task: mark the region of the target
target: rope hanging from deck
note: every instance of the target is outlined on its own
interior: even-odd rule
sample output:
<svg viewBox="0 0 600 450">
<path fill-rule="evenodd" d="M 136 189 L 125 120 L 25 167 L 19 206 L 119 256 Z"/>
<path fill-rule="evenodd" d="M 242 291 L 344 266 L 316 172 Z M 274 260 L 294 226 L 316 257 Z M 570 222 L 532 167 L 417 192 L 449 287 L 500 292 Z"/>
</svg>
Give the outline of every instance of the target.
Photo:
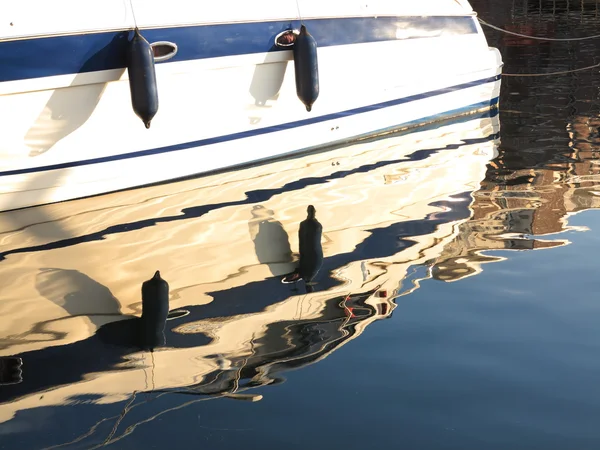
<svg viewBox="0 0 600 450">
<path fill-rule="evenodd" d="M 499 27 L 493 25 L 488 23 L 480 18 L 477 19 L 481 24 L 501 32 L 512 35 L 524 38 L 531 39 L 547 41 L 580 41 L 600 38 L 600 35 L 596 35 L 574 38 L 552 38 L 532 36 L 518 33 L 509 31 Z"/>
<path fill-rule="evenodd" d="M 553 72 L 546 73 L 530 74 L 525 73 L 521 74 L 517 73 L 502 73 L 502 76 L 523 77 L 529 77 L 548 76 L 561 75 L 588 70 L 596 68 L 600 68 L 600 63 L 593 65 L 589 66 L 575 69 Z"/>
<path fill-rule="evenodd" d="M 600 35 L 595 35 L 576 38 L 549 38 L 533 36 L 512 32 L 488 23 L 479 17 L 478 21 L 483 25 L 498 31 L 508 34 L 528 39 L 532 39 L 546 41 L 559 41 L 563 42 L 568 41 L 580 41 L 600 38 Z M 575 69 L 545 73 L 530 74 L 526 73 L 521 74 L 517 73 L 503 73 L 502 76 L 515 77 L 531 77 L 552 76 L 568 74 L 598 68 L 600 68 L 600 63 L 593 65 Z"/>
</svg>

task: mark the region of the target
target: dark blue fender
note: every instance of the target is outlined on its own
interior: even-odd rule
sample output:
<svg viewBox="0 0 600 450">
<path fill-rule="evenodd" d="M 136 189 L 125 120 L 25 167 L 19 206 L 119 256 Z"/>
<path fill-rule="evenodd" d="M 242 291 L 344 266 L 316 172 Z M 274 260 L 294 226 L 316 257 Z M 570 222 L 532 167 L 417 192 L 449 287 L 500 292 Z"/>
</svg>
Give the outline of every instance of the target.
<svg viewBox="0 0 600 450">
<path fill-rule="evenodd" d="M 306 107 L 307 111 L 311 112 L 312 106 L 317 99 L 319 94 L 319 78 L 318 69 L 317 42 L 308 32 L 305 26 L 301 25 L 300 34 L 296 36 L 293 48 L 293 52 L 295 68 L 295 78 L 297 95 Z"/>
<path fill-rule="evenodd" d="M 156 114 L 159 106 L 156 76 L 155 72 L 154 53 L 148 41 L 136 30 L 133 38 L 130 43 L 128 63 L 128 71 L 131 97 L 133 109 L 136 114 L 143 122 L 148 130 L 151 121 Z"/>
<path fill-rule="evenodd" d="M 142 313 L 139 330 L 140 332 L 140 347 L 143 349 L 151 349 L 165 345 L 165 337 L 164 332 L 169 309 L 169 286 L 167 282 L 161 278 L 159 270 L 156 272 L 153 277 L 142 284 Z"/>
</svg>

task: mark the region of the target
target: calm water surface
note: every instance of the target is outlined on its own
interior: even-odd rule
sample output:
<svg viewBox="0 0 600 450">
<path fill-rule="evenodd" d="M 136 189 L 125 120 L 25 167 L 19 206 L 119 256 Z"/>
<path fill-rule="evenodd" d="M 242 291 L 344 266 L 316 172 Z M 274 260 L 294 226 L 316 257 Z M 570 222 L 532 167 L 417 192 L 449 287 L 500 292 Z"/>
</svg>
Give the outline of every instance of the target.
<svg viewBox="0 0 600 450">
<path fill-rule="evenodd" d="M 544 78 L 504 78 L 500 113 L 452 121 L 432 128 L 225 175 L 0 215 L 0 315 L 0 449 L 172 448 L 249 448 L 600 449 L 600 307 L 596 259 L 600 252 L 600 172 L 599 71 Z M 543 43 L 518 40 L 489 32 L 490 43 L 501 48 L 508 73 L 538 73 L 570 69 L 598 62 L 597 42 Z M 594 10 L 526 10 L 524 2 L 492 11 L 484 1 L 472 3 L 484 19 L 520 32 L 559 37 L 599 33 L 600 23 Z M 139 287 L 157 271 L 170 283 L 170 315 L 165 331 L 166 345 L 152 352 L 140 350 L 137 338 L 142 307 Z M 323 264 L 312 283 L 282 284 L 281 278 L 294 269 L 298 256 L 298 229 L 311 203 L 322 226 Z"/>
</svg>

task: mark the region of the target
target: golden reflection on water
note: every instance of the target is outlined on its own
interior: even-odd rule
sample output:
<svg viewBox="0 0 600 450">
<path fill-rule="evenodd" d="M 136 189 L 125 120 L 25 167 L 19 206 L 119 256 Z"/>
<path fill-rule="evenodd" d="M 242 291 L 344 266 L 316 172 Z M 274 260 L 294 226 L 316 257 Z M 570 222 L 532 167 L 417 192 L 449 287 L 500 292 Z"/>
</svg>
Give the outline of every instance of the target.
<svg viewBox="0 0 600 450">
<path fill-rule="evenodd" d="M 545 167 L 512 169 L 509 150 L 498 147 L 498 116 L 465 118 L 436 127 L 302 157 L 193 180 L 0 214 L 1 280 L 0 367 L 0 425 L 14 421 L 16 413 L 36 408 L 78 404 L 75 399 L 92 397 L 97 405 L 124 402 L 140 408 L 135 396 L 176 392 L 199 397 L 177 407 L 222 396 L 256 402 L 267 392 L 255 389 L 284 381 L 284 372 L 319 361 L 360 335 L 372 322 L 391 317 L 397 297 L 411 294 L 425 280 L 456 281 L 483 271 L 483 263 L 498 262 L 508 257 L 489 255 L 485 251 L 547 249 L 569 243 L 559 235 L 568 227 L 568 215 L 597 206 L 597 153 L 594 149 L 600 120 L 578 116 L 568 125 L 569 153 Z M 132 325 L 141 313 L 140 285 L 158 268 L 170 284 L 170 317 L 166 325 L 166 346 L 151 352 L 140 351 L 131 339 Z M 312 203 L 323 228 L 324 264 L 314 283 L 281 284 L 282 277 L 294 270 L 298 260 L 298 227 Z M 109 435 L 105 442 L 116 442 L 134 430 Z"/>
<path fill-rule="evenodd" d="M 441 257 L 474 211 L 469 207 L 486 171 L 486 165 L 497 153 L 499 118 L 481 115 L 325 152 L 192 180 L 0 214 L 0 282 L 3 286 L 0 303 L 0 357 L 21 357 L 20 383 L 3 386 L 0 392 L 0 422 L 11 421 L 20 410 L 73 404 L 74 399 L 92 396 L 98 405 L 130 400 L 141 393 L 175 390 L 195 395 L 224 395 L 256 401 L 261 395 L 240 396 L 246 390 L 282 381 L 284 371 L 315 363 L 360 335 L 369 324 L 392 316 L 396 298 L 419 286 L 419 280 L 431 275 L 413 270 Z M 151 352 L 140 351 L 131 337 L 142 309 L 139 287 L 157 270 L 169 282 L 171 318 L 166 322 L 166 346 Z M 298 260 L 298 228 L 310 203 L 316 207 L 316 216 L 322 225 L 323 265 L 313 283 L 281 284 L 282 277 L 294 270 Z"/>
</svg>

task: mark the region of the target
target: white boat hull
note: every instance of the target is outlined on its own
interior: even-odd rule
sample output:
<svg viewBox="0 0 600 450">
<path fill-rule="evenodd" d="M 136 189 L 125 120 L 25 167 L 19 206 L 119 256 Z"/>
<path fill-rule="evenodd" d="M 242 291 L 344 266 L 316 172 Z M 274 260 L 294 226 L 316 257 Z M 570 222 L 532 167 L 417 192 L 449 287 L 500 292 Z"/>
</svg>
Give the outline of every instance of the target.
<svg viewBox="0 0 600 450">
<path fill-rule="evenodd" d="M 0 82 L 0 122 L 3 126 L 0 142 L 0 210 L 8 210 L 100 194 L 225 169 L 307 151 L 495 106 L 499 97 L 501 60 L 498 50 L 488 48 L 475 17 L 461 11 L 443 18 L 402 16 L 407 6 L 375 1 L 387 16 L 376 18 L 363 11 L 364 17 L 343 18 L 350 13 L 341 7 L 338 19 L 319 17 L 318 11 L 306 23 L 323 45 L 319 47 L 320 96 L 309 113 L 296 95 L 292 51 L 255 51 L 263 48 L 251 39 L 264 39 L 270 47 L 273 37 L 286 27 L 283 12 L 279 21 L 217 24 L 219 16 L 213 17 L 214 23 L 182 27 L 173 16 L 168 28 L 156 28 L 157 17 L 139 15 L 137 23 L 152 42 L 175 36 L 187 39 L 177 43 L 182 58 L 156 64 L 160 108 L 148 131 L 132 110 L 127 70 L 102 64 L 110 55 L 85 60 L 93 70 L 82 69 L 75 73 L 57 74 L 48 68 L 36 66 L 24 71 L 15 63 Z M 71 59 L 60 60 L 60 45 L 75 55 L 86 42 L 111 40 L 96 56 L 122 38 L 118 31 L 93 34 L 88 38 L 72 42 L 78 36 L 68 23 L 62 24 L 64 36 L 9 36 L 0 42 L 0 58 L 48 47 L 50 52 L 57 51 L 58 65 L 68 72 Z M 340 37 L 342 20 L 365 21 L 368 38 L 355 30 Z M 206 34 L 205 45 L 211 47 L 210 36 L 215 35 L 215 49 L 202 50 L 189 36 Z M 132 25 L 124 15 L 125 23 L 111 24 L 118 30 Z M 229 47 L 228 32 L 238 44 Z M 382 37 L 377 34 L 393 32 L 393 36 Z M 289 19 L 289 28 L 297 24 Z M 2 51 L 8 43 L 12 49 Z"/>
</svg>

